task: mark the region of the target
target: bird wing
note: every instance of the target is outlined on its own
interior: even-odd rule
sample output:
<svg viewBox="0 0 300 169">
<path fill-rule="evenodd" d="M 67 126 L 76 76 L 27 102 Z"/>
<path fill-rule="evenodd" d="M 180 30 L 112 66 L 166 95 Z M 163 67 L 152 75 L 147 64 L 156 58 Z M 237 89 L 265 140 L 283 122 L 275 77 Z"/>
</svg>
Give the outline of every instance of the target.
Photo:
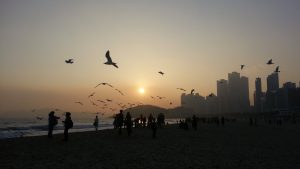
<svg viewBox="0 0 300 169">
<path fill-rule="evenodd" d="M 107 51 L 105 56 L 106 56 L 108 62 L 112 62 L 112 60 L 110 56 L 109 50 Z"/>
</svg>

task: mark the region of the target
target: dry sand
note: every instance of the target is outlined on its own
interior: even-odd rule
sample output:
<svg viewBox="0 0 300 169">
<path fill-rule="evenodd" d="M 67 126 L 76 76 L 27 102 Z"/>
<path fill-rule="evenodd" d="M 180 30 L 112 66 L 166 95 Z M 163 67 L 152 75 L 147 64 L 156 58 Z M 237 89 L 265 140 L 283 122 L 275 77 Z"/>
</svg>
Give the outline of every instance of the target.
<svg viewBox="0 0 300 169">
<path fill-rule="evenodd" d="M 131 137 L 127 136 L 124 129 L 122 136 L 118 135 L 116 130 L 108 130 L 93 132 L 71 133 L 69 142 L 61 142 L 63 135 L 55 135 L 51 141 L 45 136 L 0 140 L 0 168 L 3 169 L 45 169 L 43 168 L 52 169 L 116 169 L 140 169 L 144 168 L 151 169 L 188 169 L 199 168 L 203 169 L 208 168 L 253 169 L 267 168 L 270 169 L 293 169 L 300 168 L 300 124 L 285 124 L 281 127 L 268 126 L 267 124 L 256 127 L 250 126 L 246 123 L 237 122 L 239 123 L 228 124 L 223 127 L 212 124 L 200 124 L 197 131 L 190 130 L 186 131 L 179 129 L 175 125 L 166 127 L 158 130 L 157 139 L 151 139 L 151 129 L 134 129 Z"/>
</svg>

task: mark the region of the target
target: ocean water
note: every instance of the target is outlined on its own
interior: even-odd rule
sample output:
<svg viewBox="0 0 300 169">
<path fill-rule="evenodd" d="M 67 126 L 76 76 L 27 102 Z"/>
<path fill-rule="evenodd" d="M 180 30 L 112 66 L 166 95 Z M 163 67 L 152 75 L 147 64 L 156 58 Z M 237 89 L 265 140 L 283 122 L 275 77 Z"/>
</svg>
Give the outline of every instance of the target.
<svg viewBox="0 0 300 169">
<path fill-rule="evenodd" d="M 4 119 L 0 119 L 0 139 L 4 139 L 21 137 L 36 136 L 47 135 L 48 131 L 48 120 L 46 119 L 41 120 L 33 119 L 8 118 Z M 93 119 L 73 119 L 73 124 L 74 122 L 73 128 L 69 130 L 70 133 L 74 132 L 78 132 L 91 131 L 95 130 L 93 125 Z M 98 130 L 111 129 L 113 128 L 113 119 L 111 118 L 101 118 L 100 117 L 99 122 Z M 57 134 L 62 133 L 64 128 L 62 123 L 60 119 L 54 129 L 53 134 Z M 165 119 L 167 123 L 172 124 L 176 123 L 177 119 Z"/>
</svg>

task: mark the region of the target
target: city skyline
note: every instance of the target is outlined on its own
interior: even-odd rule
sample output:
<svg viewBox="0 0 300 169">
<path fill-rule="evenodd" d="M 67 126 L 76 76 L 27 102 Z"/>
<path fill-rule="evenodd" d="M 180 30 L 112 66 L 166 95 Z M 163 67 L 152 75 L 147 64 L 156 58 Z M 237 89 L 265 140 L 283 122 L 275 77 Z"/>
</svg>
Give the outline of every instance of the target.
<svg viewBox="0 0 300 169">
<path fill-rule="evenodd" d="M 299 69 L 300 55 L 298 44 L 300 44 L 300 2 L 292 0 L 287 1 L 257 2 L 231 0 L 223 2 L 199 1 L 195 2 L 167 1 L 162 2 L 154 1 L 149 2 L 143 1 L 110 2 L 94 1 L 83 2 L 79 1 L 17 1 L 2 0 L 0 4 L 0 79 L 0 116 L 13 112 L 30 113 L 32 109 L 57 108 L 70 111 L 86 111 L 97 112 L 103 110 L 98 106 L 93 106 L 88 98 L 91 93 L 95 92 L 95 97 L 92 101 L 111 99 L 113 108 L 118 108 L 117 103 L 150 104 L 168 108 L 179 106 L 181 91 L 175 88 L 183 88 L 189 91 L 193 89 L 202 95 L 217 94 L 216 80 L 226 78 L 228 72 L 237 72 L 249 79 L 249 98 L 252 106 L 254 102 L 255 80 L 259 76 L 262 80 L 262 91 L 267 90 L 267 84 L 264 79 L 280 65 L 280 71 L 279 85 L 289 81 L 298 84 L 300 79 Z M 106 61 L 105 54 L 110 49 L 110 54 L 114 61 L 118 63 L 119 68 L 102 64 Z M 106 86 L 94 88 L 98 83 L 110 83 L 117 89 L 123 92 L 124 96 Z M 74 59 L 74 64 L 65 64 L 66 59 Z M 274 65 L 265 65 L 269 59 L 273 59 Z M 149 96 L 162 96 L 166 99 L 153 99 Z M 83 106 L 74 102 L 83 102 Z M 161 70 L 165 75 L 158 74 Z M 246 66 L 241 70 L 240 65 Z"/>
</svg>

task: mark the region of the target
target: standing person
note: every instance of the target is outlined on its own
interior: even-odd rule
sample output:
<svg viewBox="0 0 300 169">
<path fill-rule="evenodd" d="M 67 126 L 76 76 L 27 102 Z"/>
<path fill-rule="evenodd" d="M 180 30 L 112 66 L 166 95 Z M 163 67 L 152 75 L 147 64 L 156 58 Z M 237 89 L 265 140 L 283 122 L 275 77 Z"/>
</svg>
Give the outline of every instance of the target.
<svg viewBox="0 0 300 169">
<path fill-rule="evenodd" d="M 152 138 L 156 138 L 157 127 L 157 123 L 155 119 L 156 118 L 153 118 L 152 123 L 149 125 L 151 125 L 152 133 Z"/>
<path fill-rule="evenodd" d="M 195 115 L 193 115 L 192 120 L 192 126 L 194 130 L 197 130 L 197 119 Z"/>
<path fill-rule="evenodd" d="M 49 113 L 48 122 L 48 138 L 52 138 L 53 130 L 55 125 L 57 125 L 59 117 L 58 117 L 54 115 L 55 113 L 56 112 L 52 111 Z"/>
<path fill-rule="evenodd" d="M 123 110 L 120 110 L 120 112 L 117 116 L 117 127 L 119 128 L 118 132 L 120 136 L 122 133 L 123 122 L 124 120 Z"/>
<path fill-rule="evenodd" d="M 133 124 L 131 118 L 130 112 L 127 112 L 125 119 L 125 123 L 128 135 L 129 137 L 131 133 L 132 131 L 132 126 Z"/>
<path fill-rule="evenodd" d="M 66 117 L 64 121 L 62 121 L 64 124 L 65 129 L 64 130 L 64 141 L 68 141 L 68 130 L 73 127 L 73 122 L 71 118 L 71 114 L 70 112 L 66 112 Z"/>
<path fill-rule="evenodd" d="M 94 120 L 93 126 L 94 126 L 96 131 L 98 131 L 98 128 L 99 120 L 97 115 Z"/>
</svg>

